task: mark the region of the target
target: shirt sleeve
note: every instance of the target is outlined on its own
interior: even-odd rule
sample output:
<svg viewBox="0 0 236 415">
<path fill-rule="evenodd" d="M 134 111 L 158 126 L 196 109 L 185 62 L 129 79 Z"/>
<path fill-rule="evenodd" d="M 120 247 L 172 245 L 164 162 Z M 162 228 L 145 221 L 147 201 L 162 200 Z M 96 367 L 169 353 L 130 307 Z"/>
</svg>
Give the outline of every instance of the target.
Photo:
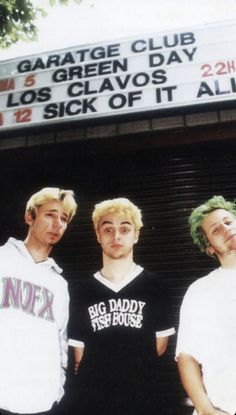
<svg viewBox="0 0 236 415">
<path fill-rule="evenodd" d="M 201 307 L 201 296 L 195 286 L 190 286 L 187 291 L 184 297 L 180 310 L 180 317 L 177 340 L 176 353 L 176 358 L 177 360 L 180 353 L 185 353 L 193 356 L 200 364 L 202 359 L 202 346 L 204 338 L 204 323 L 207 319 L 207 315 L 203 315 L 203 307 Z"/>
<path fill-rule="evenodd" d="M 63 305 L 62 303 L 61 308 L 63 311 L 63 316 L 61 320 L 61 324 L 59 328 L 60 354 L 61 352 L 61 379 L 62 385 L 64 385 L 66 378 L 65 372 L 67 368 L 68 360 L 68 345 L 67 328 L 69 317 L 69 295 L 67 287 L 66 286 Z"/>
</svg>

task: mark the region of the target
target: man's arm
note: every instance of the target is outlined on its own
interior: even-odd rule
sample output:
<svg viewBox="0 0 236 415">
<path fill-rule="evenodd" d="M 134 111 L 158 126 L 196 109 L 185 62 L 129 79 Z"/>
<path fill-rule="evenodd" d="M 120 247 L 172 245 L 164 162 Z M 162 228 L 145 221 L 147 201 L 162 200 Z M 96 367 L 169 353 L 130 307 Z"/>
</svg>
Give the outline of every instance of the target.
<svg viewBox="0 0 236 415">
<path fill-rule="evenodd" d="M 204 386 L 200 367 L 199 363 L 190 355 L 182 353 L 181 352 L 177 359 L 178 367 L 182 383 L 196 410 L 199 415 L 223 415 L 228 414 L 221 410 L 214 408 L 207 396 Z"/>
<path fill-rule="evenodd" d="M 80 347 L 74 347 L 74 361 L 75 359 L 74 368 L 74 374 L 77 374 L 79 369 L 79 366 L 83 356 L 84 348 Z"/>
<path fill-rule="evenodd" d="M 157 337 L 156 340 L 156 348 L 158 356 L 160 356 L 164 354 L 167 348 L 168 344 L 168 339 L 170 339 L 166 336 L 167 337 Z"/>
</svg>

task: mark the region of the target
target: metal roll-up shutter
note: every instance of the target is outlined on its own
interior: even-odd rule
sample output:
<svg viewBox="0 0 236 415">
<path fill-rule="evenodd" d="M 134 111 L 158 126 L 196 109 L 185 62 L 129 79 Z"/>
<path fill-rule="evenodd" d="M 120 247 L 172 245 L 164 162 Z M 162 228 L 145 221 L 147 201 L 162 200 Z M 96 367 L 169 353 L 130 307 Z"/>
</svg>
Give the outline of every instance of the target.
<svg viewBox="0 0 236 415">
<path fill-rule="evenodd" d="M 128 197 L 142 209 L 144 224 L 139 243 L 135 250 L 135 261 L 147 268 L 161 274 L 168 284 L 171 292 L 174 310 L 176 327 L 178 326 L 179 310 L 184 293 L 191 282 L 217 266 L 214 260 L 199 252 L 190 239 L 187 221 L 192 209 L 213 195 L 222 195 L 230 199 L 236 198 L 236 149 L 235 140 L 160 148 L 156 147 L 148 148 L 136 144 L 120 147 L 116 140 L 108 142 L 96 141 L 89 143 L 84 141 L 65 145 L 12 150 L 0 152 L 1 172 L 2 179 L 0 186 L 2 201 L 0 209 L 2 222 L 1 243 L 10 235 L 23 238 L 27 230 L 23 223 L 23 213 L 26 200 L 35 191 L 44 186 L 59 186 L 73 189 L 76 193 L 79 203 L 78 215 L 72 223 L 63 240 L 54 250 L 54 257 L 64 269 L 67 280 L 87 277 L 88 272 L 97 270 L 101 265 L 101 254 L 92 228 L 91 215 L 94 204 L 104 199 L 122 196 Z M 179 379 L 174 361 L 174 352 L 176 339 L 173 335 L 167 356 L 162 359 L 161 365 L 162 387 L 156 391 L 170 404 L 170 414 L 174 415 L 188 413 L 181 407 L 184 394 Z"/>
</svg>

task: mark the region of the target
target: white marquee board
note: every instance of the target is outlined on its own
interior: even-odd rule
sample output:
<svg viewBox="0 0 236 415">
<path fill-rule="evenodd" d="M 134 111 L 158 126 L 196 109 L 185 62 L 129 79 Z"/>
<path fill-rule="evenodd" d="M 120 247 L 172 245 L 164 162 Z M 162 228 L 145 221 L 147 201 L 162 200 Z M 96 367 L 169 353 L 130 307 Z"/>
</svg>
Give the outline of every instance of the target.
<svg viewBox="0 0 236 415">
<path fill-rule="evenodd" d="M 51 124 L 57 122 L 63 122 L 113 116 L 131 113 L 153 111 L 234 100 L 236 96 L 236 25 L 232 23 L 214 24 L 163 32 L 158 32 L 148 35 L 75 47 L 38 55 L 34 55 L 0 62 L 0 130 Z"/>
</svg>

